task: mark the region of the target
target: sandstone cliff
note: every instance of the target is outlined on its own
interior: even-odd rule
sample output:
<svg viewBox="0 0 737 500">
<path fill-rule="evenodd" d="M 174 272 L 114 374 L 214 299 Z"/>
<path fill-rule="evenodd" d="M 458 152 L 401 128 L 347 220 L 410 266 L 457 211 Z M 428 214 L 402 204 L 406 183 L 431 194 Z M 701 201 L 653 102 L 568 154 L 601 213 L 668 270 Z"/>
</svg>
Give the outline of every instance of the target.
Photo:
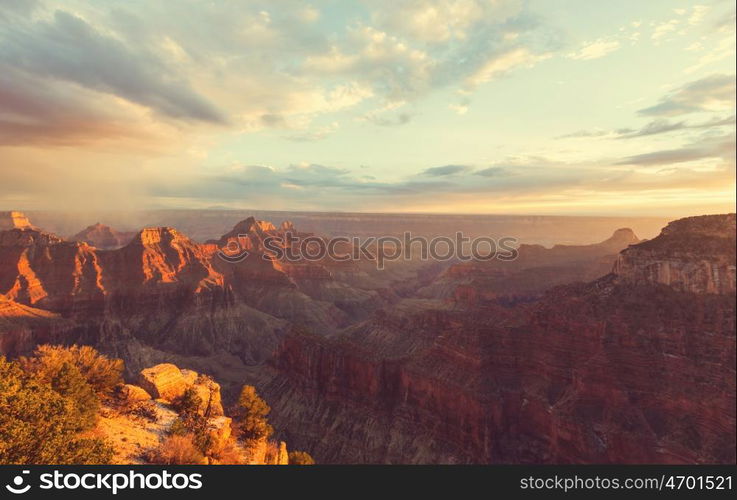
<svg viewBox="0 0 737 500">
<path fill-rule="evenodd" d="M 274 422 L 289 433 L 295 443 L 326 462 L 429 463 L 439 462 L 566 463 L 735 463 L 735 319 L 734 288 L 713 295 L 708 287 L 665 286 L 656 280 L 633 281 L 611 274 L 589 283 L 554 288 L 535 303 L 510 307 L 490 300 L 444 310 L 428 304 L 428 309 L 403 310 L 396 321 L 385 315 L 328 340 L 298 332 L 287 336 L 273 362 L 277 374 L 263 388 L 274 409 Z M 706 235 L 718 234 L 717 241 L 707 242 L 700 252 L 683 252 L 692 236 L 691 220 L 669 225 L 667 246 L 656 240 L 643 246 L 658 249 L 658 259 L 689 265 L 704 258 L 734 266 L 734 247 L 722 240 L 734 240 L 734 215 L 707 219 Z M 623 258 L 640 250 L 640 244 L 623 251 Z"/>
<path fill-rule="evenodd" d="M 723 294 L 735 292 L 735 214 L 692 217 L 672 222 L 665 227 L 659 236 L 649 241 L 636 245 L 621 253 L 615 264 L 613 272 L 624 282 L 636 284 L 649 283 L 661 283 L 682 291 Z"/>
<path fill-rule="evenodd" d="M 431 463 L 544 462 L 734 462 L 735 426 L 734 215 L 678 220 L 651 241 L 637 244 L 633 232 L 622 229 L 600 245 L 543 247 L 527 245 L 509 269 L 489 265 L 458 265 L 436 279 L 441 267 L 428 274 L 418 295 L 405 267 L 378 279 L 366 261 L 349 266 L 328 261 L 292 263 L 263 259 L 263 238 L 295 229 L 246 220 L 230 233 L 246 231 L 250 252 L 242 262 L 226 262 L 216 252 L 233 237 L 202 246 L 169 227 L 144 229 L 123 248 L 106 251 L 26 227 L 0 231 L 0 350 L 9 354 L 24 353 L 41 339 L 92 344 L 126 359 L 130 377 L 155 363 L 172 362 L 218 375 L 225 401 L 243 382 L 255 385 L 273 408 L 270 419 L 289 445 L 308 450 L 321 462 Z M 177 391 L 196 382 L 198 376 L 176 367 L 167 369 Z M 262 445 L 257 456 L 279 456 L 279 445 Z M 157 397 L 168 390 L 153 384 L 144 389 Z M 213 386 L 206 382 L 201 392 L 209 394 Z M 224 419 L 217 428 L 227 435 Z"/>
</svg>

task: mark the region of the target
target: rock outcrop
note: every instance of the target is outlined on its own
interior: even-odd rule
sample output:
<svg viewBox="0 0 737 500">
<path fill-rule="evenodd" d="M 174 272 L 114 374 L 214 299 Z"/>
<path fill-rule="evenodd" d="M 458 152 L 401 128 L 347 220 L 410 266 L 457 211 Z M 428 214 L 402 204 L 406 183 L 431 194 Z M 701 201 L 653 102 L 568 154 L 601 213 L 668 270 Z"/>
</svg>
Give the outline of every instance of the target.
<svg viewBox="0 0 737 500">
<path fill-rule="evenodd" d="M 151 396 L 146 390 L 139 386 L 131 384 L 125 384 L 118 390 L 117 395 L 118 397 L 123 400 L 130 403 L 150 400 Z"/>
<path fill-rule="evenodd" d="M 139 381 L 139 385 L 151 395 L 154 399 L 161 399 L 168 402 L 172 402 L 183 395 L 189 384 L 178 367 L 170 363 L 163 363 L 153 367 L 147 368 L 140 372 Z"/>
<path fill-rule="evenodd" d="M 654 283 L 667 285 L 677 290 L 698 293 L 708 293 L 725 294 L 735 292 L 735 214 L 692 217 L 672 222 L 666 226 L 658 237 L 632 247 L 621 253 L 612 271 L 624 282 L 635 284 Z"/>
<path fill-rule="evenodd" d="M 5 211 L 0 213 L 0 231 L 12 229 L 18 229 L 33 228 L 28 218 L 22 212 L 14 211 Z"/>
<path fill-rule="evenodd" d="M 200 399 L 201 403 L 200 411 L 208 416 L 219 417 L 224 415 L 221 394 L 220 385 L 211 378 L 191 370 L 180 370 L 176 365 L 169 363 L 164 363 L 142 370 L 139 375 L 139 385 L 154 398 L 163 400 L 170 403 L 181 397 L 188 388 L 192 388 Z"/>
</svg>

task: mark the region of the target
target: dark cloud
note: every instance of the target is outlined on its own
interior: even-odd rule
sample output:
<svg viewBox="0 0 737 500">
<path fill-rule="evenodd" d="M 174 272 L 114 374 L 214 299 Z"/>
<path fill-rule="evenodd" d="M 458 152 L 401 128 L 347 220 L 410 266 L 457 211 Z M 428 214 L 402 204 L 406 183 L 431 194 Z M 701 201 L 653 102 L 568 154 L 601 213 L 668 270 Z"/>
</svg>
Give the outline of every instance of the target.
<svg viewBox="0 0 737 500">
<path fill-rule="evenodd" d="M 725 107 L 729 106 L 734 107 L 735 103 L 735 75 L 715 74 L 689 83 L 679 88 L 664 98 L 657 105 L 639 110 L 639 114 L 647 116 L 656 116 L 671 117 L 696 112 L 711 111 L 714 105 L 719 105 Z"/>
<path fill-rule="evenodd" d="M 19 25 L 15 23 L 0 23 L 0 62 L 41 79 L 71 82 L 92 90 L 114 95 L 149 108 L 160 114 L 174 119 L 215 123 L 224 123 L 227 119 L 213 104 L 193 90 L 184 78 L 178 76 L 175 70 L 149 52 L 142 50 L 136 51 L 111 36 L 98 31 L 84 20 L 64 11 L 57 10 L 50 21 L 40 20 Z"/>
<path fill-rule="evenodd" d="M 446 166 L 435 167 L 429 168 L 423 171 L 422 175 L 430 176 L 434 177 L 443 176 L 453 175 L 469 171 L 471 167 L 460 165 L 444 165 Z"/>
<path fill-rule="evenodd" d="M 90 93 L 80 89 L 65 85 L 51 85 L 0 63 L 0 145 L 22 145 L 37 144 L 70 145 L 84 143 L 104 137 L 127 136 L 135 136 L 136 132 L 117 120 L 110 108 L 100 106 Z"/>
</svg>

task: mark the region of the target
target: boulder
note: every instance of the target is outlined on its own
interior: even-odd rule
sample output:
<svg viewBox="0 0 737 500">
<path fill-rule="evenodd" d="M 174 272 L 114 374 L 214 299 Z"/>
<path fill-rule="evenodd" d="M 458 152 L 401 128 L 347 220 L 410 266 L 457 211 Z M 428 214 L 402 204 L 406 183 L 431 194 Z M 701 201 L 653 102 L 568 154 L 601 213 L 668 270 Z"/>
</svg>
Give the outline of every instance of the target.
<svg viewBox="0 0 737 500">
<path fill-rule="evenodd" d="M 175 365 L 168 363 L 163 363 L 141 371 L 139 377 L 139 385 L 149 393 L 154 399 L 161 399 L 170 402 L 181 396 L 189 385 L 179 368 Z"/>
<path fill-rule="evenodd" d="M 119 398 L 128 402 L 133 402 L 146 401 L 151 399 L 151 395 L 144 389 L 136 385 L 130 384 L 124 384 L 120 389 L 118 393 Z"/>
</svg>

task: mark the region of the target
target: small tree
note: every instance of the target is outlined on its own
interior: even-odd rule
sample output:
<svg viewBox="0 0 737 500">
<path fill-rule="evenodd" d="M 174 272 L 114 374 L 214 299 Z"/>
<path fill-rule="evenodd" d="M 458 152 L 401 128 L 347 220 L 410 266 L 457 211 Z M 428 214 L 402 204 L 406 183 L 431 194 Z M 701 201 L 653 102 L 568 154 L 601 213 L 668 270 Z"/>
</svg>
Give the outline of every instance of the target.
<svg viewBox="0 0 737 500">
<path fill-rule="evenodd" d="M 273 433 L 273 429 L 266 418 L 271 409 L 268 405 L 257 393 L 254 387 L 246 384 L 242 389 L 235 410 L 235 418 L 237 422 L 236 426 L 241 438 L 248 440 L 268 439 Z"/>
<path fill-rule="evenodd" d="M 315 463 L 313 457 L 306 452 L 302 451 L 292 451 L 288 453 L 288 465 L 314 465 Z"/>
</svg>

